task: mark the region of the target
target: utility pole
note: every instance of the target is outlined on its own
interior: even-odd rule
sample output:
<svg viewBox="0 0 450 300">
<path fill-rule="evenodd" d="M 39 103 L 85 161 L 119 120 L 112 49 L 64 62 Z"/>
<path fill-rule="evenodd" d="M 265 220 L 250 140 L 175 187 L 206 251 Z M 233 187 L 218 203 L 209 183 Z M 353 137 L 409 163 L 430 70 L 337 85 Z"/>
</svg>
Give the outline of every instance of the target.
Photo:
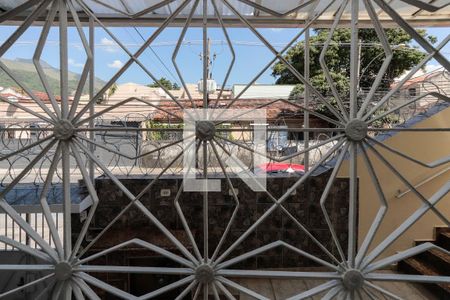
<svg viewBox="0 0 450 300">
<path fill-rule="evenodd" d="M 207 61 L 208 71 L 208 80 L 212 79 L 212 72 L 211 67 L 212 63 L 211 56 L 211 42 L 210 38 L 208 38 L 207 49 L 207 58 L 206 56 Z"/>
<path fill-rule="evenodd" d="M 206 82 L 203 83 L 204 89 L 203 93 L 206 93 L 206 101 L 208 104 L 209 100 L 209 95 L 207 87 L 208 89 L 209 80 L 212 80 L 212 68 L 211 68 L 213 61 L 214 58 L 211 57 L 211 39 L 207 38 L 206 44 L 206 48 L 203 55 L 200 55 L 201 59 L 205 60 L 204 61 L 204 68 L 206 68 Z"/>
</svg>

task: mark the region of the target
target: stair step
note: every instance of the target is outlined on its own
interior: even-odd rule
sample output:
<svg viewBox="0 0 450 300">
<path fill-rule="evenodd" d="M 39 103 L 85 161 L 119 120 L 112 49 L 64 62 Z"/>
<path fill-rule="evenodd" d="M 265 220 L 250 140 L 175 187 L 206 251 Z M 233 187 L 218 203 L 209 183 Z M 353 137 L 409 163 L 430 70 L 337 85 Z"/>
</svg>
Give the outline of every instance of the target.
<svg viewBox="0 0 450 300">
<path fill-rule="evenodd" d="M 436 249 L 431 249 L 429 250 L 424 252 L 417 256 L 418 260 L 427 265 L 433 266 L 439 273 L 444 274 L 450 274 L 450 255 L 440 250 Z"/>
<path fill-rule="evenodd" d="M 435 236 L 439 235 L 441 233 L 445 232 L 450 233 L 450 228 L 447 226 L 435 226 Z"/>
<path fill-rule="evenodd" d="M 436 241 L 437 245 L 445 249 L 450 251 L 450 232 L 442 231 L 437 235 Z"/>
<path fill-rule="evenodd" d="M 415 246 L 418 246 L 425 243 L 434 243 L 436 242 L 435 239 L 416 239 L 414 242 Z"/>
<path fill-rule="evenodd" d="M 415 258 L 408 258 L 398 263 L 398 270 L 405 273 L 409 274 L 424 275 L 437 276 L 442 275 L 446 275 L 441 273 L 433 267 L 423 263 L 419 259 Z M 450 284 L 439 283 L 437 284 L 425 284 L 423 285 L 441 299 L 450 299 Z"/>
</svg>

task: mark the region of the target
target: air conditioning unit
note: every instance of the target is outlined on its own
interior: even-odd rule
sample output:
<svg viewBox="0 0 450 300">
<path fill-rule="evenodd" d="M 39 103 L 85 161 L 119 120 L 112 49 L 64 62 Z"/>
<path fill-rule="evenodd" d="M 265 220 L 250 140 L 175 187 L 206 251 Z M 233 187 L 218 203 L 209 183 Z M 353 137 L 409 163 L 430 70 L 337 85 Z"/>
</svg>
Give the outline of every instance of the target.
<svg viewBox="0 0 450 300">
<path fill-rule="evenodd" d="M 210 79 L 208 80 L 207 81 L 207 85 L 206 83 L 207 89 L 207 93 L 210 94 L 214 94 L 217 89 L 217 84 L 215 81 L 215 80 Z M 200 80 L 198 83 L 198 90 L 200 93 L 204 93 L 203 88 L 203 80 Z"/>
</svg>

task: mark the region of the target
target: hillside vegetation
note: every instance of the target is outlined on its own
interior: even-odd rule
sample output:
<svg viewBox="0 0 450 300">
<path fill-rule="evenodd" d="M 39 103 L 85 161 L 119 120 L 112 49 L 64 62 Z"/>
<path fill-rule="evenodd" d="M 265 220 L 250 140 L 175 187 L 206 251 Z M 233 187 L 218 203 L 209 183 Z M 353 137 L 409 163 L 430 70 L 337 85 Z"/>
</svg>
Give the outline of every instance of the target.
<svg viewBox="0 0 450 300">
<path fill-rule="evenodd" d="M 14 74 L 19 80 L 32 90 L 40 91 L 44 91 L 44 89 L 32 60 L 22 59 L 9 60 L 7 59 L 0 59 Z M 58 69 L 53 67 L 45 62 L 41 62 L 42 66 L 46 75 L 50 87 L 56 95 L 60 95 L 59 86 L 60 74 Z M 2 70 L 0 70 L 0 86 L 5 87 L 14 87 L 19 88 L 19 86 Z M 80 74 L 70 72 L 68 77 L 69 81 L 68 88 L 71 95 L 76 89 L 79 82 Z M 97 92 L 105 83 L 103 80 L 96 78 L 95 83 L 95 88 Z M 82 93 L 88 93 L 87 83 Z"/>
</svg>

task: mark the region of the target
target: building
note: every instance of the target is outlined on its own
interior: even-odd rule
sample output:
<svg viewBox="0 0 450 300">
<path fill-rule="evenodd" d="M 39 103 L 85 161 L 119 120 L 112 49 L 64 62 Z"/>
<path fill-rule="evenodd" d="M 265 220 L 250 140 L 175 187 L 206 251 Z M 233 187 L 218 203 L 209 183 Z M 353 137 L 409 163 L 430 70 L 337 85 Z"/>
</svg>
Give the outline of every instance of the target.
<svg viewBox="0 0 450 300">
<path fill-rule="evenodd" d="M 260 98 L 265 99 L 289 99 L 291 93 L 295 86 L 296 85 L 287 85 L 265 84 L 254 84 L 249 87 L 244 91 L 247 85 L 243 84 L 235 84 L 232 88 L 231 95 L 233 98 L 239 95 L 241 99 L 256 99 Z"/>
<path fill-rule="evenodd" d="M 400 87 L 398 92 L 393 99 L 389 101 L 389 105 L 393 107 L 410 103 L 398 111 L 403 120 L 407 120 L 417 114 L 422 113 L 441 100 L 431 93 L 439 93 L 443 95 L 450 95 L 450 71 L 440 68 L 429 72 L 424 72 L 408 80 Z M 401 76 L 390 88 L 396 88 L 402 78 Z"/>
</svg>

